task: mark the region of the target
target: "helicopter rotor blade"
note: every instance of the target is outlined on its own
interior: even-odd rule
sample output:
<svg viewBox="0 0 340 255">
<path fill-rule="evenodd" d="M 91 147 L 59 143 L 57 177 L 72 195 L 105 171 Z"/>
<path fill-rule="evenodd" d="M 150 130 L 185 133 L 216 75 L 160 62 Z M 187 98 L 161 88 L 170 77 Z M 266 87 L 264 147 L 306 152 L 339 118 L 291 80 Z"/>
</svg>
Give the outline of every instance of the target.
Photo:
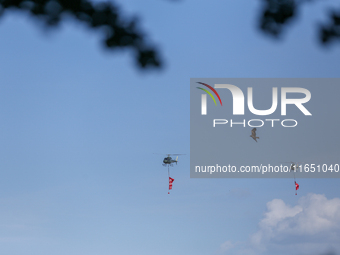
<svg viewBox="0 0 340 255">
<path fill-rule="evenodd" d="M 152 154 L 161 155 L 173 156 L 176 155 L 176 156 L 179 155 L 187 155 L 185 154 L 170 154 L 158 153 L 154 153 Z"/>
</svg>

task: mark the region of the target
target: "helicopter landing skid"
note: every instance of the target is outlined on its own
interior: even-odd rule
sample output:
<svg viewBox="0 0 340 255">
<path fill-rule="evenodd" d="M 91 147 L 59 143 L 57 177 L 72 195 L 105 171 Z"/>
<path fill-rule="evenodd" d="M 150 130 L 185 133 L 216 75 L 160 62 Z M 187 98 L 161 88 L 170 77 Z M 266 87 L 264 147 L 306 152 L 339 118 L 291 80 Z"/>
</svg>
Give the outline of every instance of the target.
<svg viewBox="0 0 340 255">
<path fill-rule="evenodd" d="M 169 166 L 173 167 L 173 164 L 163 164 L 165 163 L 161 164 L 165 167 L 168 166 L 169 168 Z"/>
</svg>

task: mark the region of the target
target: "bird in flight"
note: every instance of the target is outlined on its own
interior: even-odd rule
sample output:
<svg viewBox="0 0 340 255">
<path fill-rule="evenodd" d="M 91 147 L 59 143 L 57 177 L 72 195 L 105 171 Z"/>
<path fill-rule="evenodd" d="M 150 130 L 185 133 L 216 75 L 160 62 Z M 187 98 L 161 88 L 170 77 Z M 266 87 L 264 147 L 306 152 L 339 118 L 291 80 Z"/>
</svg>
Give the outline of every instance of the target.
<svg viewBox="0 0 340 255">
<path fill-rule="evenodd" d="M 251 132 L 252 132 L 252 135 L 249 137 L 252 137 L 257 143 L 257 140 L 255 140 L 260 138 L 258 137 L 256 137 L 256 128 L 253 128 Z"/>
</svg>

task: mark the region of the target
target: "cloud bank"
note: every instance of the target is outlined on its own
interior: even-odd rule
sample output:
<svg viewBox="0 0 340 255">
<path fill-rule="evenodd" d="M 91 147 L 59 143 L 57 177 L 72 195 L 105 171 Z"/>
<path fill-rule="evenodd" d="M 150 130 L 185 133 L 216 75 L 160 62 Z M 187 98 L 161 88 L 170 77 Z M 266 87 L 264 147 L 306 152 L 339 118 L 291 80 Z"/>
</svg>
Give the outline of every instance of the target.
<svg viewBox="0 0 340 255">
<path fill-rule="evenodd" d="M 324 195 L 318 194 L 310 194 L 299 199 L 297 205 L 293 207 L 287 204 L 282 199 L 275 199 L 267 203 L 267 209 L 262 220 L 259 222 L 258 231 L 250 236 L 249 240 L 239 245 L 232 245 L 232 242 L 228 241 L 221 245 L 221 250 L 226 254 L 259 255 L 267 255 L 272 254 L 279 255 L 283 254 L 300 255 L 336 255 L 340 254 L 340 198 L 327 199 Z"/>
</svg>

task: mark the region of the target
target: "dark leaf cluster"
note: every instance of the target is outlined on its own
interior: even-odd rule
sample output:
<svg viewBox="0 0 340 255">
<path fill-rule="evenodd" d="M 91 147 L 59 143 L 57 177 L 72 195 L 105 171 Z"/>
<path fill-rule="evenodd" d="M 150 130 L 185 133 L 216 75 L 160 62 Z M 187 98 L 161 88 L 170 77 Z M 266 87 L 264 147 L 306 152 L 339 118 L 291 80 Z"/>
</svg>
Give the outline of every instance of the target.
<svg viewBox="0 0 340 255">
<path fill-rule="evenodd" d="M 297 12 L 299 7 L 306 2 L 310 2 L 310 0 L 262 0 L 264 4 L 263 5 L 263 9 L 261 12 L 260 23 L 260 27 L 262 31 L 272 36 L 277 37 L 281 35 L 284 27 L 285 27 L 297 16 Z M 329 16 L 330 20 L 329 24 L 320 26 L 319 35 L 320 40 L 324 45 L 334 39 L 340 39 L 340 12 L 336 13 L 335 11 L 331 11 Z"/>
<path fill-rule="evenodd" d="M 128 48 L 133 49 L 136 54 L 136 61 L 141 68 L 154 67 L 160 67 L 161 65 L 159 54 L 153 46 L 147 44 L 145 37 L 138 27 L 134 19 L 123 19 L 120 10 L 112 3 L 101 3 L 95 4 L 87 0 L 0 0 L 0 15 L 10 9 L 15 9 L 28 12 L 34 17 L 43 22 L 49 26 L 57 26 L 65 16 L 64 14 L 69 14 L 78 21 L 85 24 L 90 28 L 105 31 L 105 37 L 104 42 L 106 46 L 111 49 L 117 49 Z"/>
<path fill-rule="evenodd" d="M 276 37 L 280 35 L 282 31 L 283 26 L 287 24 L 289 20 L 293 19 L 296 13 L 296 5 L 294 0 L 264 0 L 265 4 L 264 3 L 264 8 L 262 12 L 262 16 L 260 22 L 260 26 L 263 31 Z"/>
<path fill-rule="evenodd" d="M 320 31 L 320 37 L 322 42 L 324 43 L 328 43 L 334 39 L 340 39 L 340 12 L 336 13 L 337 12 L 332 12 L 330 15 L 331 20 L 329 24 L 327 25 L 322 25 Z"/>
</svg>

